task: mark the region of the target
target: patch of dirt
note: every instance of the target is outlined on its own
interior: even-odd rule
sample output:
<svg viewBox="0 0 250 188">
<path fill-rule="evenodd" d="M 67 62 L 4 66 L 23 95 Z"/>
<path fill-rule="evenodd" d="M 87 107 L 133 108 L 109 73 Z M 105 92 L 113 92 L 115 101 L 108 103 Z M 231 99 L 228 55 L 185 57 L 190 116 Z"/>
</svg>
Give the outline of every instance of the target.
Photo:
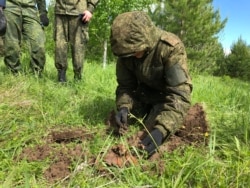
<svg viewBox="0 0 250 188">
<path fill-rule="evenodd" d="M 89 140 L 93 138 L 93 135 L 87 132 L 86 131 L 86 130 L 81 129 L 77 128 L 79 129 L 69 129 L 58 131 L 52 131 L 49 136 L 49 140 L 50 138 L 51 142 L 62 143 L 69 143 L 74 141 L 78 141 L 81 142 L 83 140 Z"/>
<path fill-rule="evenodd" d="M 171 135 L 159 148 L 159 151 L 152 155 L 148 160 L 155 161 L 160 161 L 161 155 L 165 152 L 172 152 L 177 149 L 185 146 L 186 145 L 195 145 L 197 146 L 204 145 L 204 146 L 208 144 L 209 136 L 209 126 L 204 108 L 201 103 L 197 103 L 190 108 L 184 120 L 183 125 L 180 130 L 175 133 L 175 135 Z M 145 129 L 137 133 L 131 137 L 127 140 L 129 147 L 126 147 L 123 145 L 112 146 L 118 150 L 122 150 L 122 153 L 128 153 L 131 147 L 142 148 L 140 142 L 146 133 Z M 120 167 L 121 166 L 120 161 L 124 161 L 124 155 L 111 149 L 107 154 L 107 156 L 104 160 L 107 164 Z M 108 130 L 113 130 L 115 134 L 120 133 L 114 119 L 115 113 L 112 111 L 109 116 L 110 119 L 107 119 L 106 123 L 108 126 Z M 137 160 L 129 160 L 135 165 Z M 110 159 L 108 156 L 111 156 Z"/>
<path fill-rule="evenodd" d="M 34 147 L 28 147 L 23 149 L 21 154 L 18 156 L 18 160 L 26 159 L 28 162 L 37 161 L 41 161 L 51 156 L 51 154 L 53 149 L 48 145 L 38 145 Z"/>
<path fill-rule="evenodd" d="M 107 165 L 112 166 L 114 166 L 113 165 L 121 168 L 122 167 L 128 166 L 132 164 L 134 165 L 138 164 L 138 159 L 134 156 L 132 154 L 124 145 L 120 144 L 121 145 L 114 146 L 108 151 L 104 158 L 104 162 L 105 161 Z"/>
<path fill-rule="evenodd" d="M 20 160 L 24 159 L 30 162 L 35 161 L 41 161 L 47 159 L 51 162 L 48 168 L 44 172 L 44 176 L 49 182 L 53 182 L 61 180 L 68 177 L 71 172 L 70 168 L 71 168 L 73 162 L 76 161 L 84 160 L 85 156 L 90 154 L 88 151 L 83 151 L 81 144 L 83 141 L 87 141 L 94 137 L 85 130 L 77 128 L 77 129 L 72 128 L 70 129 L 66 129 L 58 131 L 53 129 L 46 139 L 46 143 L 42 145 L 36 145 L 38 146 L 24 148 L 21 153 L 16 159 Z M 73 141 L 74 145 L 70 145 Z"/>
<path fill-rule="evenodd" d="M 44 177 L 50 182 L 54 182 L 66 179 L 71 175 L 74 162 L 83 162 L 75 168 L 82 171 L 87 166 L 94 166 L 102 175 L 109 174 L 103 165 L 103 161 L 108 166 L 115 166 L 120 168 L 132 165 L 139 165 L 139 159 L 145 159 L 145 152 L 136 149 L 141 148 L 140 141 L 145 134 L 145 130 L 138 131 L 138 132 L 127 139 L 127 145 L 119 144 L 111 146 L 106 153 L 102 156 L 100 161 L 88 151 L 84 151 L 82 147 L 82 143 L 91 141 L 94 136 L 84 129 L 78 128 L 66 128 L 68 129 L 52 130 L 46 138 L 44 138 L 45 144 L 27 147 L 23 149 L 20 155 L 16 157 L 16 160 L 38 161 L 48 160 L 50 163 L 43 173 Z M 158 169 L 158 173 L 163 173 L 165 169 L 165 161 L 160 160 L 164 152 L 171 152 L 186 145 L 194 145 L 196 146 L 207 145 L 209 137 L 209 125 L 207 120 L 205 111 L 202 105 L 197 103 L 190 108 L 181 129 L 174 135 L 168 138 L 166 142 L 159 147 L 159 151 L 147 159 L 152 161 L 155 166 L 143 166 L 141 170 L 147 170 Z M 106 123 L 108 131 L 113 130 L 120 135 L 121 135 L 130 130 L 127 128 L 119 132 L 114 118 L 116 112 L 112 111 L 107 118 Z M 87 157 L 90 161 L 85 161 Z"/>
</svg>

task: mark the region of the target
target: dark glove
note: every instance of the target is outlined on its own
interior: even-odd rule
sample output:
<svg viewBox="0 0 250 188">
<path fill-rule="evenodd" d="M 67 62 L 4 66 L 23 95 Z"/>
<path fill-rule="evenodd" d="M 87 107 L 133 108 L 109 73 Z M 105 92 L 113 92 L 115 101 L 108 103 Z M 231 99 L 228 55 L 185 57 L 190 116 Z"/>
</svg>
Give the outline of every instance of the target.
<svg viewBox="0 0 250 188">
<path fill-rule="evenodd" d="M 0 36 L 2 36 L 6 33 L 7 21 L 2 9 L 0 11 Z"/>
<path fill-rule="evenodd" d="M 83 18 L 85 14 L 79 14 L 80 19 L 83 25 L 87 24 L 89 22 L 84 21 Z"/>
<path fill-rule="evenodd" d="M 154 129 L 151 133 L 150 131 L 150 135 L 148 135 L 143 139 L 141 143 L 145 146 L 144 151 L 145 149 L 150 157 L 153 153 L 154 153 L 157 148 L 157 147 L 161 145 L 163 141 L 163 135 L 160 131 L 159 129 Z"/>
<path fill-rule="evenodd" d="M 122 107 L 117 113 L 115 117 L 116 122 L 119 126 L 120 127 L 125 126 L 123 125 L 127 125 L 128 113 L 128 108 L 124 107 Z"/>
<path fill-rule="evenodd" d="M 40 20 L 42 25 L 46 27 L 49 25 L 49 20 L 46 13 L 44 13 L 40 15 Z"/>
</svg>

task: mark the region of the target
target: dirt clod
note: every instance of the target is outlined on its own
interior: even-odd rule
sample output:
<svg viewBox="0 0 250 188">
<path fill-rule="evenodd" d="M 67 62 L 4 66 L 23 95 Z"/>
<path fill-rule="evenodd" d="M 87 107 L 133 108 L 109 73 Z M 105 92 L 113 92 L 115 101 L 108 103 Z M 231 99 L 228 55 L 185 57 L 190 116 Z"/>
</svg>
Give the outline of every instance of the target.
<svg viewBox="0 0 250 188">
<path fill-rule="evenodd" d="M 138 159 L 130 153 L 130 150 L 126 149 L 126 147 L 124 145 L 120 144 L 121 145 L 114 146 L 108 151 L 106 156 L 105 156 L 104 160 L 108 165 L 112 166 L 123 167 L 131 165 L 136 165 L 138 163 Z"/>
<path fill-rule="evenodd" d="M 80 143 L 82 139 L 87 140 L 93 138 L 93 136 L 85 131 L 85 130 L 79 128 L 77 129 L 72 129 L 74 130 L 66 129 L 65 129 L 61 131 L 53 131 L 50 133 L 50 137 L 52 142 L 61 143 L 69 143 L 75 141 L 79 141 Z"/>
</svg>

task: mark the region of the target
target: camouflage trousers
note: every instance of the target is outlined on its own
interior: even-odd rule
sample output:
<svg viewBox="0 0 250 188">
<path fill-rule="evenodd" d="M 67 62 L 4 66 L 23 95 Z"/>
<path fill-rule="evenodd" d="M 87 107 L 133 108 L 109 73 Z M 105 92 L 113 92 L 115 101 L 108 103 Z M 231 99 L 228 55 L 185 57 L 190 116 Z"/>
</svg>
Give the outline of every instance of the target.
<svg viewBox="0 0 250 188">
<path fill-rule="evenodd" d="M 89 38 L 88 33 L 88 26 L 87 24 L 85 25 L 81 22 L 80 17 L 76 16 L 66 15 L 56 15 L 55 18 L 54 32 L 55 48 L 55 66 L 57 70 L 67 70 L 68 66 L 68 50 L 70 46 L 73 68 L 73 69 L 75 76 L 80 76 L 82 73 L 85 54 L 86 44 Z"/>
<path fill-rule="evenodd" d="M 1 35 L 0 40 L 0 57 L 4 56 L 4 47 L 3 38 Z"/>
<path fill-rule="evenodd" d="M 133 100 L 133 107 L 131 113 L 135 116 L 140 118 L 144 118 L 143 122 L 147 129 L 150 131 L 155 128 L 158 128 L 163 134 L 165 136 L 169 133 L 173 134 L 183 125 L 183 121 L 186 114 L 191 105 L 190 100 L 190 94 L 191 90 L 189 86 L 185 85 L 186 86 L 181 86 L 185 93 L 185 97 L 179 95 L 173 94 L 169 95 L 158 91 L 140 90 L 135 93 Z"/>
<path fill-rule="evenodd" d="M 7 29 L 6 33 L 4 37 L 4 61 L 6 65 L 13 73 L 17 73 L 21 69 L 20 54 L 24 39 L 27 42 L 29 50 L 30 56 L 30 66 L 33 72 L 42 72 L 44 68 L 45 62 L 45 35 L 43 29 L 41 25 L 38 17 L 38 13 L 36 9 L 31 7 L 21 7 L 17 6 L 15 7 L 10 7 L 5 9 L 4 11 L 7 21 Z"/>
</svg>

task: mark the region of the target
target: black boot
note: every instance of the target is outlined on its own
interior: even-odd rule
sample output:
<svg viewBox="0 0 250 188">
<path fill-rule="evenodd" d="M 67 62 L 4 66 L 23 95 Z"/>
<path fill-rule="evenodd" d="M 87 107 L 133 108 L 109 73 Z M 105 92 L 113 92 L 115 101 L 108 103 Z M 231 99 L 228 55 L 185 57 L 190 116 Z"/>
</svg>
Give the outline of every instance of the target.
<svg viewBox="0 0 250 188">
<path fill-rule="evenodd" d="M 75 73 L 74 75 L 74 79 L 75 81 L 79 81 L 83 78 L 82 77 L 81 73 Z"/>
<path fill-rule="evenodd" d="M 58 82 L 63 82 L 61 83 L 66 82 L 66 70 L 58 70 Z"/>
</svg>

